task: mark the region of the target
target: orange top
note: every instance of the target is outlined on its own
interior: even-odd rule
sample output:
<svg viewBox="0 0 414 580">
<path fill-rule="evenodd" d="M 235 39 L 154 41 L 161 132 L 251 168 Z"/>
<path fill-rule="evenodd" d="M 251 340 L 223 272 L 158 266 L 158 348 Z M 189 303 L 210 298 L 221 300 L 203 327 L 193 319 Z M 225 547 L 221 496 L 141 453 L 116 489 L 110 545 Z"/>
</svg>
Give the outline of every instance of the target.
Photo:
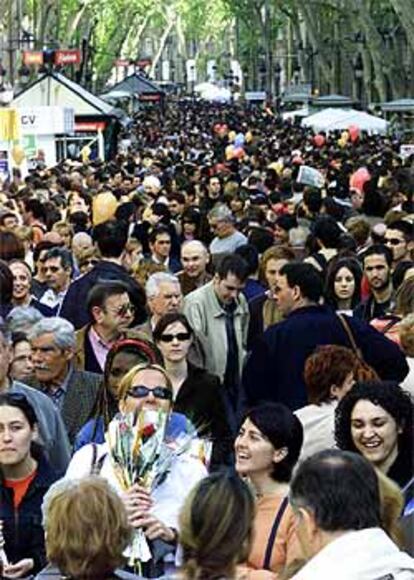
<svg viewBox="0 0 414 580">
<path fill-rule="evenodd" d="M 277 578 L 277 574 L 282 572 L 286 566 L 290 564 L 294 561 L 303 557 L 295 530 L 295 522 L 292 508 L 288 505 L 281 520 L 273 547 L 270 564 L 270 571 L 262 568 L 271 530 L 277 513 L 284 498 L 283 495 L 268 494 L 263 496 L 256 501 L 256 514 L 254 524 L 254 531 L 253 544 L 246 564 L 248 568 L 246 577 L 250 580 L 265 580 Z"/>
<path fill-rule="evenodd" d="M 31 483 L 37 474 L 36 468 L 32 473 L 27 476 L 26 478 L 18 480 L 4 480 L 4 486 L 13 490 L 13 494 L 14 508 L 18 509 Z"/>
</svg>

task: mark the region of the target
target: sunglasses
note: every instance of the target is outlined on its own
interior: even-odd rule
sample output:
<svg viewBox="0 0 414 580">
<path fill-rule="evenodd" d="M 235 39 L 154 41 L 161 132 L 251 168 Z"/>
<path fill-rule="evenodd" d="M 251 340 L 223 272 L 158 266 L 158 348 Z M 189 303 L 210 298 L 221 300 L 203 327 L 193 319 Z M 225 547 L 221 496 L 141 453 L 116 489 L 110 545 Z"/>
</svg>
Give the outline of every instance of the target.
<svg viewBox="0 0 414 580">
<path fill-rule="evenodd" d="M 144 385 L 134 385 L 127 391 L 127 395 L 134 398 L 143 398 L 148 397 L 151 392 L 155 398 L 163 400 L 172 400 L 173 396 L 172 392 L 169 388 L 165 387 L 158 386 L 152 389 L 149 388 Z"/>
<path fill-rule="evenodd" d="M 135 308 L 132 304 L 128 303 L 121 306 L 117 309 L 112 310 L 108 309 L 107 310 L 113 314 L 113 315 L 122 317 L 127 315 L 128 314 L 134 314 L 135 312 Z"/>
<path fill-rule="evenodd" d="M 386 245 L 398 245 L 404 243 L 404 240 L 403 240 L 396 238 L 389 238 L 391 239 L 386 239 L 385 242 Z"/>
<path fill-rule="evenodd" d="M 187 333 L 167 334 L 165 334 L 161 335 L 160 340 L 163 342 L 168 343 L 172 342 L 175 338 L 180 342 L 189 340 L 191 336 L 191 335 L 188 331 Z"/>
</svg>

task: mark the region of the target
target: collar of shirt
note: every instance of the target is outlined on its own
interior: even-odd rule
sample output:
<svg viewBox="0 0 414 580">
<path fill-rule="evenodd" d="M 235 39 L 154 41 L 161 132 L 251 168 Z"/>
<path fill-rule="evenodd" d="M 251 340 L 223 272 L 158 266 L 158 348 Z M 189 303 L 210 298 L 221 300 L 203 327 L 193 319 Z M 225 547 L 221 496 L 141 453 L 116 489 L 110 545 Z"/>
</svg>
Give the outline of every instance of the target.
<svg viewBox="0 0 414 580">
<path fill-rule="evenodd" d="M 163 265 L 168 268 L 169 267 L 169 263 L 170 259 L 168 256 L 164 261 L 162 261 L 154 254 L 152 254 L 151 258 L 154 263 L 156 264 Z"/>
<path fill-rule="evenodd" d="M 88 337 L 93 351 L 101 369 L 104 370 L 106 359 L 109 351 L 111 347 L 114 342 L 108 343 L 103 340 L 92 326 L 91 326 L 88 332 Z"/>
<path fill-rule="evenodd" d="M 60 385 L 56 388 L 51 389 L 51 388 L 46 386 L 42 384 L 41 387 L 41 391 L 48 395 L 59 408 L 62 406 L 64 397 L 66 394 L 68 387 L 70 381 L 74 371 L 74 367 L 70 363 L 68 371 L 64 379 Z"/>
</svg>

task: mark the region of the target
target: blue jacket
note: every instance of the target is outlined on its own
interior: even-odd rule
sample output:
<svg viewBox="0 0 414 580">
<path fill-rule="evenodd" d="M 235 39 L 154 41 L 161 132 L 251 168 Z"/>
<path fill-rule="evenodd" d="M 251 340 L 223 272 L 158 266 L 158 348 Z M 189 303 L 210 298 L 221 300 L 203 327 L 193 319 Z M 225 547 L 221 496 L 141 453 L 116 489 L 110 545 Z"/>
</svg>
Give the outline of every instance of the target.
<svg viewBox="0 0 414 580">
<path fill-rule="evenodd" d="M 42 524 L 42 515 L 41 508 L 44 496 L 50 487 L 58 478 L 43 455 L 35 456 L 38 461 L 37 474 L 31 483 L 17 510 L 14 509 L 12 489 L 6 487 L 0 482 L 0 518 L 3 522 L 3 530 L 5 542 L 5 551 L 11 563 L 15 563 L 25 558 L 34 558 L 34 568 L 31 573 L 38 573 L 46 563 L 44 535 Z"/>
<path fill-rule="evenodd" d="M 245 368 L 243 380 L 247 405 L 252 405 L 262 400 L 280 402 L 295 410 L 307 404 L 307 394 L 303 374 L 306 358 L 320 345 L 334 344 L 351 348 L 348 337 L 334 311 L 328 307 L 315 305 L 293 310 L 284 321 L 270 327 L 255 343 Z M 354 317 L 348 317 L 347 319 L 355 341 L 367 363 L 374 368 L 383 380 L 393 380 L 401 382 L 408 373 L 409 369 L 404 355 L 398 346 L 365 322 Z"/>
</svg>

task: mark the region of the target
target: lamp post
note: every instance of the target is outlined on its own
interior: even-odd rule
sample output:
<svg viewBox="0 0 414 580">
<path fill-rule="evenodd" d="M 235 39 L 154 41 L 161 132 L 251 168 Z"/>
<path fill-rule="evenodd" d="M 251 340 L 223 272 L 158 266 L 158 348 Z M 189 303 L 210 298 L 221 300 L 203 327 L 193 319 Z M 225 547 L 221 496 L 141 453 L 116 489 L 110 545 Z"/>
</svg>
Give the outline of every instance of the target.
<svg viewBox="0 0 414 580">
<path fill-rule="evenodd" d="M 354 64 L 354 73 L 356 82 L 357 98 L 362 107 L 363 105 L 363 78 L 364 70 L 362 57 L 360 53 L 358 53 L 357 57 Z"/>
<path fill-rule="evenodd" d="M 274 69 L 275 77 L 275 94 L 276 108 L 277 112 L 279 112 L 280 106 L 280 82 L 281 78 L 282 68 L 279 62 L 276 62 Z"/>
<path fill-rule="evenodd" d="M 1 60 L 0 63 L 0 90 L 3 90 L 4 88 L 4 83 L 7 72 L 5 68 L 3 66 Z"/>
<path fill-rule="evenodd" d="M 259 67 L 260 82 L 261 88 L 262 91 L 266 91 L 266 77 L 267 69 L 265 63 L 261 63 Z"/>
<path fill-rule="evenodd" d="M 29 82 L 30 76 L 30 69 L 24 64 L 18 69 L 18 74 L 20 79 L 20 83 L 23 87 L 24 86 Z"/>
<path fill-rule="evenodd" d="M 301 70 L 301 66 L 297 63 L 296 63 L 293 68 L 293 81 L 295 85 L 298 85 L 299 83 Z"/>
</svg>

